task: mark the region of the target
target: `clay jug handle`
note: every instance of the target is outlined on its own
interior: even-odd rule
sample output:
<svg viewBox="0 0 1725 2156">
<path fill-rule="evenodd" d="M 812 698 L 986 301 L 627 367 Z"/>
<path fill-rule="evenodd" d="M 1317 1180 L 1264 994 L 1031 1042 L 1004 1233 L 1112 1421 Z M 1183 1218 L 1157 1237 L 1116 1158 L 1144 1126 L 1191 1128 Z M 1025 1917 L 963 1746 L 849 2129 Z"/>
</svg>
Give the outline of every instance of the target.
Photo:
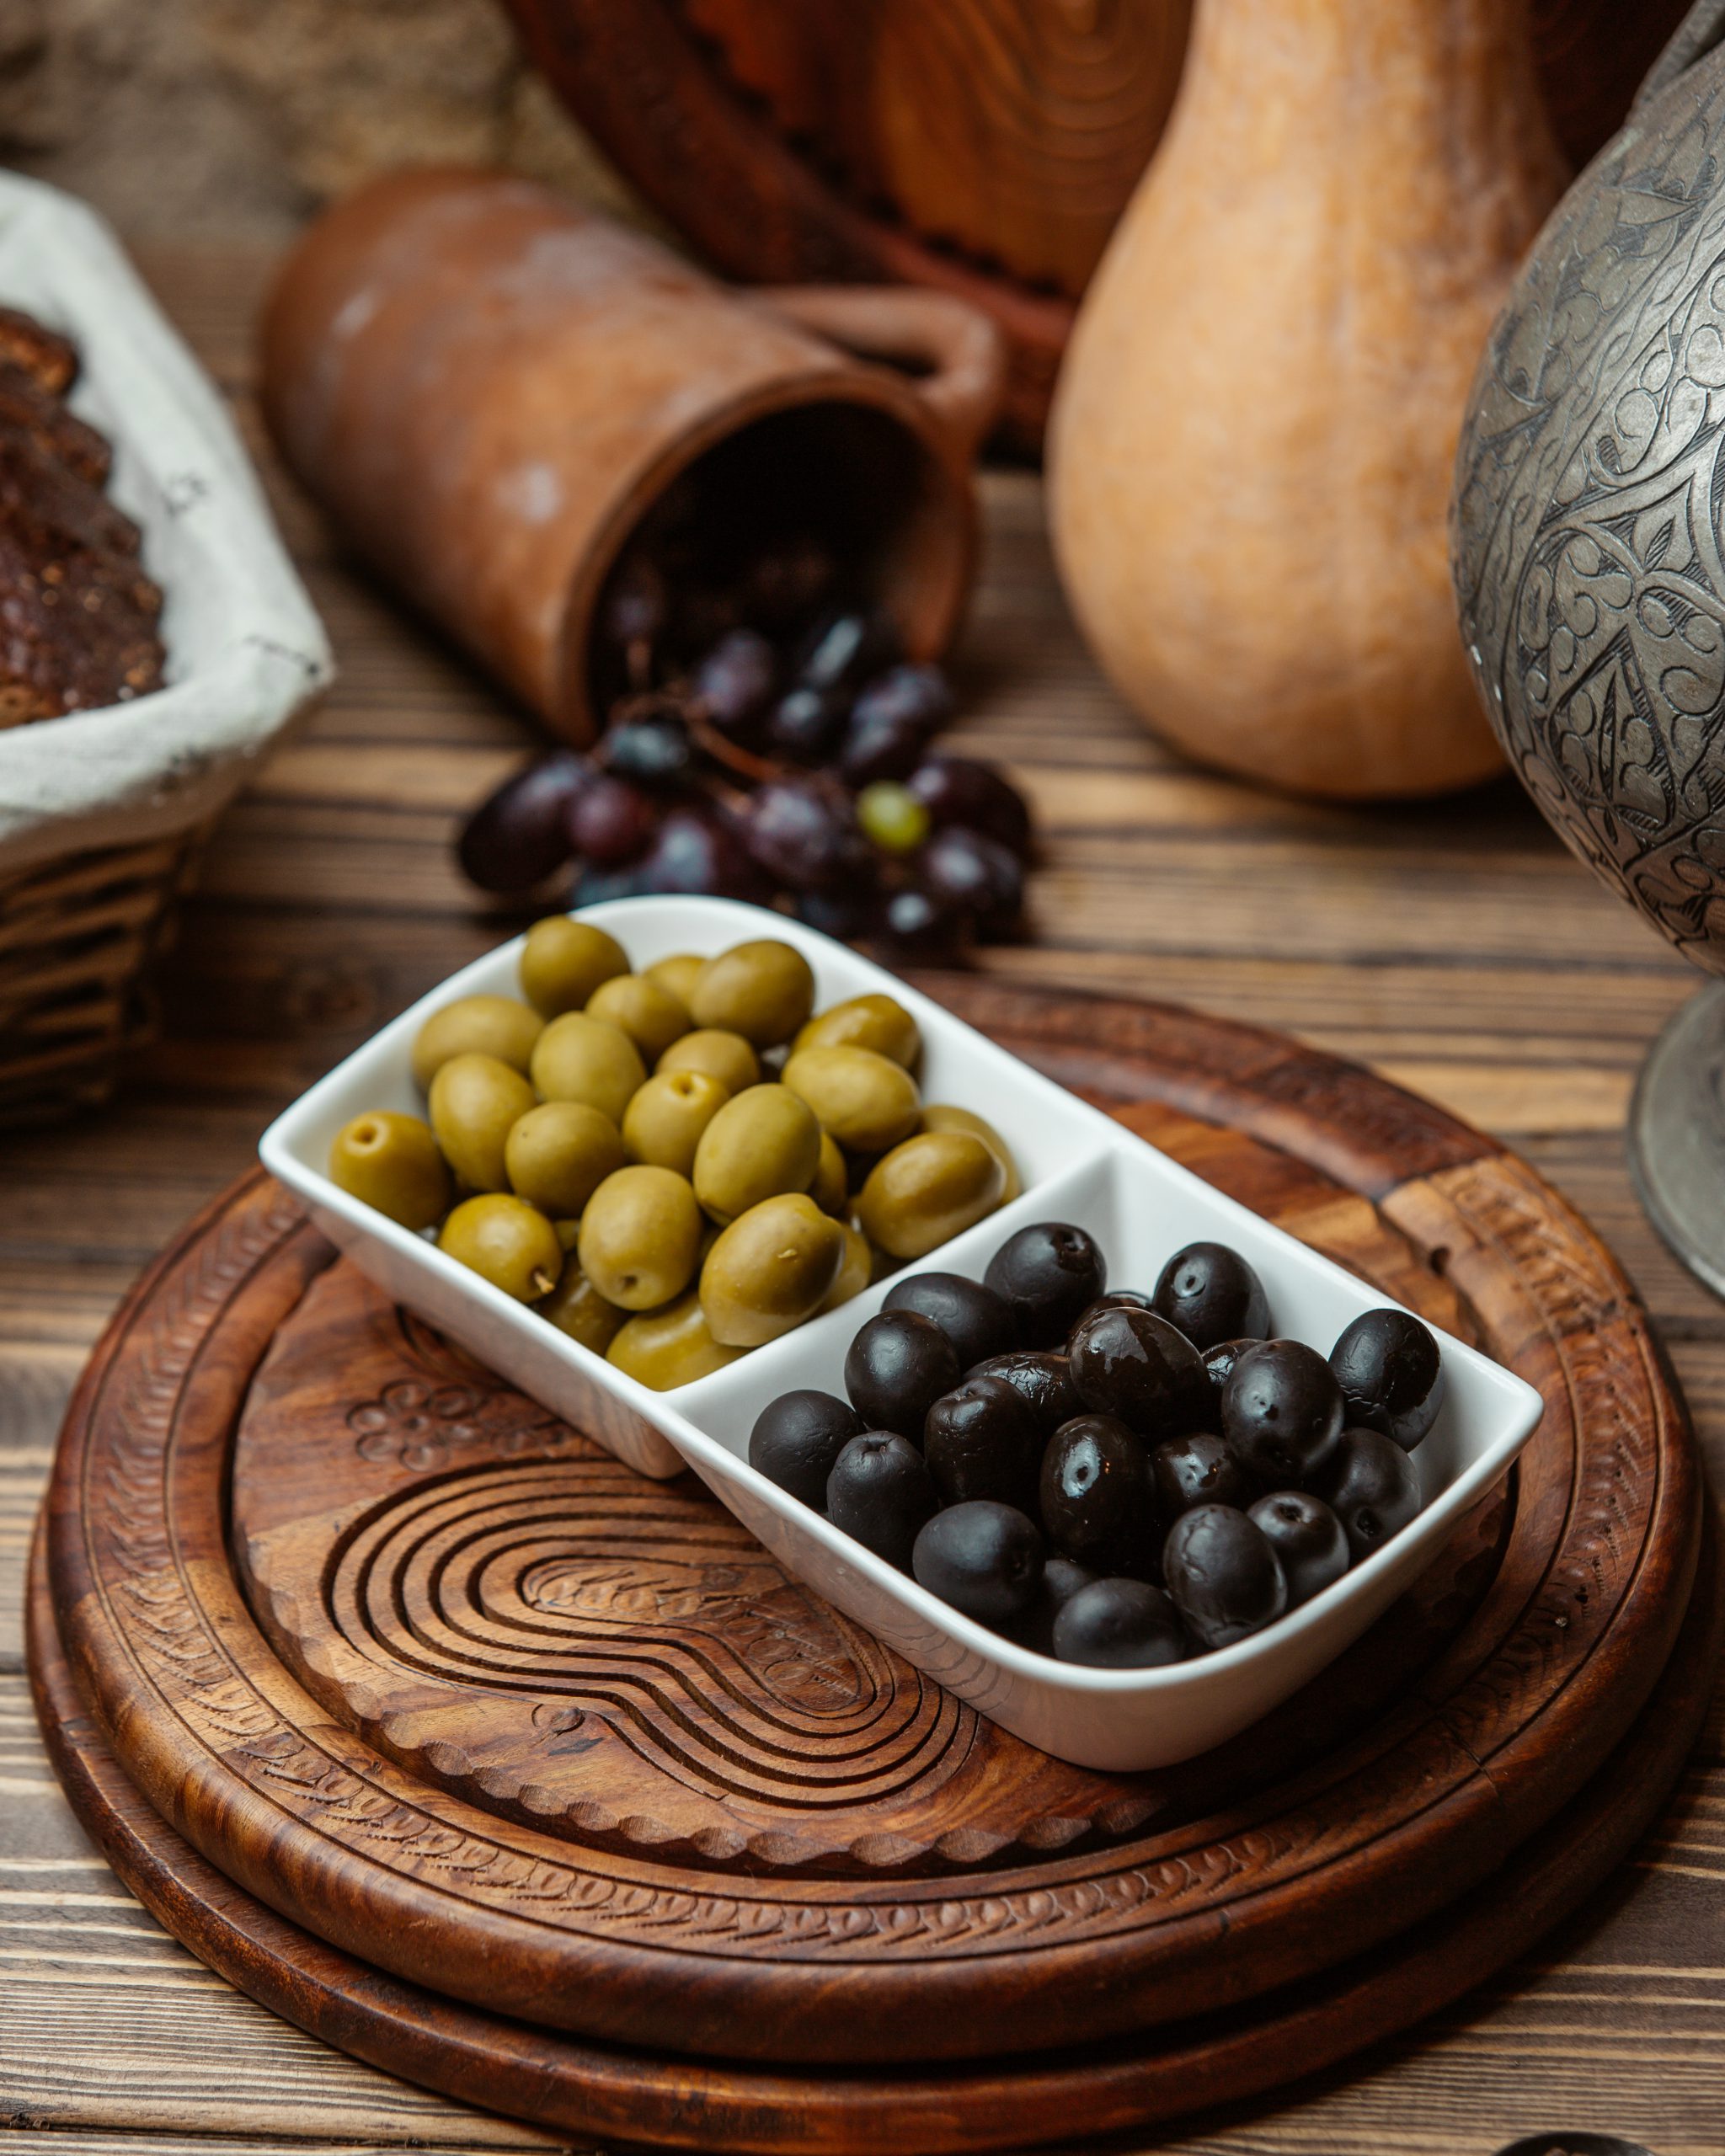
<svg viewBox="0 0 1725 2156">
<path fill-rule="evenodd" d="M 999 413 L 1007 382 L 1004 339 L 990 318 L 954 296 L 913 287 L 856 286 L 766 286 L 755 295 L 802 327 L 862 357 L 902 363 L 918 371 L 912 383 L 945 436 L 956 462 L 968 467 Z"/>
<path fill-rule="evenodd" d="M 1725 42 L 1725 0 L 1696 0 L 1638 89 L 1629 114 L 1632 120 L 1650 103 L 1676 83 L 1681 76 Z"/>
</svg>

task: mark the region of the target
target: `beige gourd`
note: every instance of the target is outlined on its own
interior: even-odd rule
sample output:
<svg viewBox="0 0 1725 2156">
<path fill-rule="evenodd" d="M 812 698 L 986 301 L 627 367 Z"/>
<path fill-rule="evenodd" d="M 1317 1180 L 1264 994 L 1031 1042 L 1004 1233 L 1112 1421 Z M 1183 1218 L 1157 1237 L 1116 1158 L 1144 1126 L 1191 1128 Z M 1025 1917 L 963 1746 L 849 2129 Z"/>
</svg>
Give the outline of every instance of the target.
<svg viewBox="0 0 1725 2156">
<path fill-rule="evenodd" d="M 1154 728 L 1199 760 L 1283 787 L 1344 798 L 1426 794 L 1482 778 L 1501 761 L 1465 671 L 1446 567 L 1445 511 L 1461 413 L 1494 311 L 1564 177 L 1532 73 L 1522 0 L 1201 0 L 1181 94 L 1164 142 L 1124 214 L 1082 308 L 1059 382 L 1050 432 L 1052 516 L 1062 579 L 1097 658 Z"/>
</svg>

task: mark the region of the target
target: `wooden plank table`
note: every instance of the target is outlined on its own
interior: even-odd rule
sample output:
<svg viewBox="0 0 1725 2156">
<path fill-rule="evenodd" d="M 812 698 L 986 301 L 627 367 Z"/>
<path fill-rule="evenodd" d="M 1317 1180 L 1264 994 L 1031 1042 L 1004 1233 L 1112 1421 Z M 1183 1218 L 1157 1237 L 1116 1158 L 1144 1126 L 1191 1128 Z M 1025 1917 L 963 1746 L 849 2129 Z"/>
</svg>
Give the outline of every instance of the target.
<svg viewBox="0 0 1725 2156">
<path fill-rule="evenodd" d="M 77 1832 L 45 1762 L 27 1698 L 18 1609 L 25 1544 L 61 1408 L 83 1358 L 131 1278 L 194 1208 L 248 1165 L 259 1130 L 280 1106 L 395 1011 L 498 938 L 449 861 L 457 816 L 521 755 L 528 732 L 484 683 L 350 570 L 313 515 L 270 474 L 284 526 L 333 634 L 343 675 L 325 707 L 225 822 L 186 918 L 164 995 L 164 1027 L 120 1102 L 99 1119 L 0 1140 L 0 2156 L 41 2148 L 28 2129 L 53 2128 L 65 2156 L 430 2146 L 454 2150 L 558 2144 L 365 2069 L 275 2020 L 202 1968 L 139 1910 Z M 1514 1143 L 1585 1210 L 1622 1255 L 1660 1324 L 1716 1467 L 1725 1467 L 1725 1310 L 1664 1253 L 1633 1203 L 1621 1159 L 1621 1123 L 1641 1055 L 1694 976 L 1569 860 L 1511 785 L 1419 811 L 1332 811 L 1263 796 L 1180 766 L 1140 731 L 1083 655 L 1052 578 L 1034 479 L 1003 472 L 985 482 L 990 536 L 982 585 L 958 666 L 965 718 L 952 743 L 1004 760 L 1035 796 L 1048 852 L 1033 888 L 1038 941 L 986 956 L 1000 974 L 1193 1001 L 1365 1060 Z M 1718 1711 L 1672 1812 L 1619 1879 L 1534 1958 L 1418 2033 L 1271 2103 L 1190 2123 L 1155 2144 L 1179 2156 L 1482 2156 L 1518 2135 L 1562 2127 L 1626 2132 L 1666 2156 L 1718 2156 L 1725 2127 L 1725 1721 Z M 144 265 L 262 448 L 248 393 L 249 328 L 268 261 L 252 252 L 158 251 Z"/>
</svg>

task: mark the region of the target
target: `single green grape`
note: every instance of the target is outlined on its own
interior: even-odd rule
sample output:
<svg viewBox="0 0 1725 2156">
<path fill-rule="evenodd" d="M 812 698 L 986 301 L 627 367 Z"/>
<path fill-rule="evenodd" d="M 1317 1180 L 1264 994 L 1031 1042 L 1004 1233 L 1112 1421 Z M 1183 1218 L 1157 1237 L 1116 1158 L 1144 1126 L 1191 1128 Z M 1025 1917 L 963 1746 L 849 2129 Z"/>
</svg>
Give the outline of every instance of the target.
<svg viewBox="0 0 1725 2156">
<path fill-rule="evenodd" d="M 903 784 L 889 779 L 869 783 L 857 797 L 856 811 L 858 825 L 873 844 L 887 853 L 903 855 L 915 851 L 926 840 L 931 825 L 928 808 Z"/>
</svg>

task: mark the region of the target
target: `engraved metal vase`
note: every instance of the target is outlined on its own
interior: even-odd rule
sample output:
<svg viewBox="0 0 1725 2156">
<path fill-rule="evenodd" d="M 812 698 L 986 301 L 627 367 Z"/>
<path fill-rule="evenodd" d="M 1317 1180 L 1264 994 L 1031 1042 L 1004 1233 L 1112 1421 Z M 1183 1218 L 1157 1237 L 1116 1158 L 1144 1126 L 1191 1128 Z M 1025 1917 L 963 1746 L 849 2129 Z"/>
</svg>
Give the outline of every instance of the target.
<svg viewBox="0 0 1725 2156">
<path fill-rule="evenodd" d="M 1699 0 L 1645 83 L 1622 130 L 1578 178 L 1546 227 L 1493 328 L 1461 435 L 1452 518 L 1452 563 L 1464 637 L 1479 691 L 1514 771 L 1564 842 L 1701 969 L 1725 975 L 1725 0 Z M 1712 985 L 1678 1012 L 1648 1054 L 1632 1110 L 1629 1158 L 1641 1197 L 1657 1227 L 1699 1277 L 1725 1294 L 1725 985 Z"/>
</svg>

